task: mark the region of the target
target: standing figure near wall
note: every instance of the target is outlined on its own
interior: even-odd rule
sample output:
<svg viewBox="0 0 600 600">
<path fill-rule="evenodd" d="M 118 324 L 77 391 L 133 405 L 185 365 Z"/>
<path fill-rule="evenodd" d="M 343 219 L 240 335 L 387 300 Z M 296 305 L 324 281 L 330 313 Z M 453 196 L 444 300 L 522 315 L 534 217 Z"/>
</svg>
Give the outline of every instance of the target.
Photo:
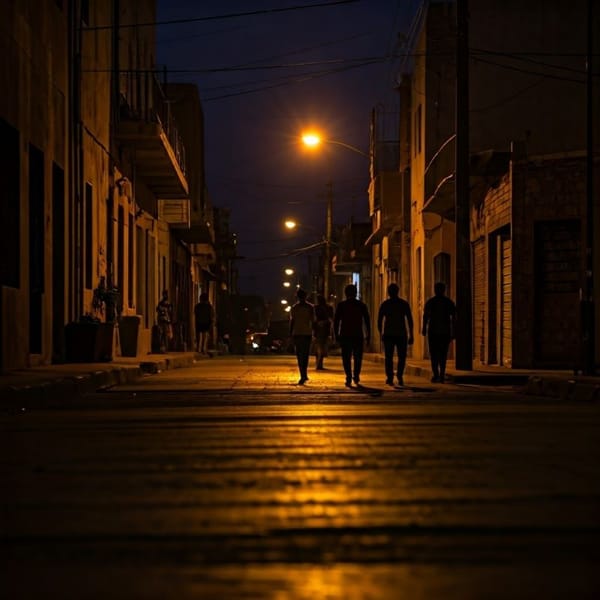
<svg viewBox="0 0 600 600">
<path fill-rule="evenodd" d="M 164 290 L 162 293 L 162 298 L 157 305 L 156 309 L 157 317 L 157 325 L 159 330 L 160 344 L 160 352 L 168 352 L 170 340 L 173 338 L 171 325 L 172 321 L 172 305 L 169 300 L 168 295 L 168 291 Z"/>
<path fill-rule="evenodd" d="M 199 302 L 194 306 L 195 328 L 196 338 L 195 336 L 196 351 L 204 355 L 208 354 L 208 342 L 214 318 L 214 309 L 209 301 L 207 292 L 200 295 Z"/>
</svg>

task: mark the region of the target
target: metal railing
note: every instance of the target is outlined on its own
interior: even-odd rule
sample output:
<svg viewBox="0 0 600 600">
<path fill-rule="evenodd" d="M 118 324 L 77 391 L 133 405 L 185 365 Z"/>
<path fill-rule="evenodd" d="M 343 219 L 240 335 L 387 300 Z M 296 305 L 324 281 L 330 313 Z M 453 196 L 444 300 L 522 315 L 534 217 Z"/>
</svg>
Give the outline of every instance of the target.
<svg viewBox="0 0 600 600">
<path fill-rule="evenodd" d="M 142 121 L 148 123 L 158 123 L 164 132 L 170 144 L 178 164 L 184 175 L 186 170 L 185 149 L 182 139 L 178 132 L 171 110 L 171 102 L 167 97 L 154 71 L 122 71 L 120 75 L 120 96 L 119 119 L 123 121 Z"/>
</svg>

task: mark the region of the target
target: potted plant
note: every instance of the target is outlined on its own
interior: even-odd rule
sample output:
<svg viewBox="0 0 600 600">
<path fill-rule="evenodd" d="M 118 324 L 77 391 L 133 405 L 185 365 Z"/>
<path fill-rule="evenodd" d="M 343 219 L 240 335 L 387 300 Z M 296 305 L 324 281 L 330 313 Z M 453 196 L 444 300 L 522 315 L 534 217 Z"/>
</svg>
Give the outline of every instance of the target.
<svg viewBox="0 0 600 600">
<path fill-rule="evenodd" d="M 67 362 L 108 362 L 112 360 L 113 354 L 114 327 L 121 310 L 121 296 L 117 288 L 107 285 L 104 275 L 100 280 L 98 287 L 94 289 L 91 306 L 92 311 L 81 316 L 79 320 L 65 325 L 65 335 L 66 357 Z M 104 322 L 101 317 L 105 317 Z"/>
</svg>

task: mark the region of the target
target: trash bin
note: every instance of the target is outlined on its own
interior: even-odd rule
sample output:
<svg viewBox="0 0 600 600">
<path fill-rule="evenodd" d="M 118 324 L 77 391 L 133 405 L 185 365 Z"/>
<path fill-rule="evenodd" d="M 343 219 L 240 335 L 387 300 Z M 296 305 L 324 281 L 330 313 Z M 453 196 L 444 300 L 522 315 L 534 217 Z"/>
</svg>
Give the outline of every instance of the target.
<svg viewBox="0 0 600 600">
<path fill-rule="evenodd" d="M 109 362 L 113 360 L 114 335 L 115 323 L 113 322 L 103 322 L 98 324 L 97 328 L 94 360 L 100 362 Z"/>
<path fill-rule="evenodd" d="M 98 324 L 99 323 L 91 322 L 72 322 L 65 325 L 65 354 L 66 362 L 71 363 L 79 363 L 94 362 Z"/>
<path fill-rule="evenodd" d="M 137 314 L 132 316 L 124 316 L 119 319 L 119 334 L 121 349 L 121 355 L 125 357 L 133 357 L 137 356 L 138 350 L 138 340 L 140 325 L 140 318 Z"/>
</svg>

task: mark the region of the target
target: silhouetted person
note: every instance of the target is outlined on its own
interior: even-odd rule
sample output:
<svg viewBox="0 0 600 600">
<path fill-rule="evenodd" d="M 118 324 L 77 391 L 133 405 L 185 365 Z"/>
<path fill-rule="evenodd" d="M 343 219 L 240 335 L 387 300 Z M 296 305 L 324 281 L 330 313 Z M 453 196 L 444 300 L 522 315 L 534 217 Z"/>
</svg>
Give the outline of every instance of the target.
<svg viewBox="0 0 600 600">
<path fill-rule="evenodd" d="M 381 335 L 384 347 L 385 361 L 386 384 L 393 385 L 394 371 L 394 352 L 396 349 L 398 358 L 396 373 L 399 385 L 404 385 L 403 376 L 406 360 L 408 345 L 412 345 L 414 340 L 414 328 L 411 310 L 407 301 L 399 297 L 399 288 L 397 284 L 393 283 L 388 286 L 388 294 L 389 298 L 382 302 L 379 309 L 377 323 L 378 330 Z"/>
<path fill-rule="evenodd" d="M 290 313 L 290 335 L 293 339 L 300 377 L 297 385 L 303 385 L 308 379 L 307 373 L 315 316 L 314 306 L 310 303 L 306 301 L 306 292 L 302 289 L 298 289 L 297 294 L 298 301 L 292 306 Z"/>
<path fill-rule="evenodd" d="M 318 295 L 315 307 L 315 321 L 314 330 L 315 342 L 316 364 L 316 370 L 324 370 L 323 362 L 328 353 L 329 342 L 331 334 L 333 318 L 334 314 L 333 307 L 329 305 L 323 295 Z"/>
<path fill-rule="evenodd" d="M 160 348 L 161 352 L 165 352 L 168 350 L 169 342 L 172 337 L 171 320 L 172 322 L 172 305 L 168 298 L 168 291 L 163 289 L 162 298 L 157 305 L 156 309 L 157 315 L 157 323 L 159 330 Z"/>
<path fill-rule="evenodd" d="M 207 354 L 209 337 L 213 322 L 214 316 L 213 308 L 209 301 L 207 292 L 200 295 L 199 301 L 194 307 L 196 342 L 196 351 L 202 354 Z"/>
<path fill-rule="evenodd" d="M 454 337 L 454 328 L 456 316 L 456 308 L 454 302 L 445 296 L 445 283 L 439 282 L 434 285 L 435 295 L 426 302 L 424 309 L 422 334 L 428 338 L 428 343 L 433 375 L 432 382 L 444 382 L 448 349 L 451 341 Z"/>
<path fill-rule="evenodd" d="M 357 386 L 360 381 L 360 375 L 365 341 L 368 345 L 370 338 L 370 322 L 368 308 L 363 302 L 357 299 L 357 287 L 351 284 L 345 287 L 346 300 L 340 302 L 337 306 L 334 317 L 334 338 L 340 343 L 343 367 L 346 375 L 346 386 L 351 387 L 352 379 Z"/>
</svg>

